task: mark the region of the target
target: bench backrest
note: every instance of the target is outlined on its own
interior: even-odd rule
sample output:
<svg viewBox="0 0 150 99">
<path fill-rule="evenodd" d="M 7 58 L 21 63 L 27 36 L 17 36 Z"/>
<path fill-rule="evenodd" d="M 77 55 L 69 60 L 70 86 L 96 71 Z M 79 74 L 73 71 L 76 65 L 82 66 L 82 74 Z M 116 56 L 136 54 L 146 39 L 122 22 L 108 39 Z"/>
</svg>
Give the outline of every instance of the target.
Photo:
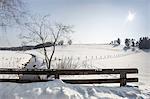
<svg viewBox="0 0 150 99">
<path fill-rule="evenodd" d="M 62 79 L 62 80 L 67 83 L 76 84 L 85 84 L 102 83 L 120 83 L 120 86 L 125 86 L 127 82 L 138 82 L 138 78 L 127 78 L 127 74 L 133 74 L 138 73 L 138 69 L 134 68 L 124 69 L 74 69 L 76 70 L 72 69 L 64 69 L 66 70 L 60 69 L 11 69 L 1 68 L 0 70 L 0 74 L 25 74 L 36 75 L 34 74 L 39 75 L 55 75 L 55 79 L 60 79 L 59 75 L 91 75 L 95 74 L 93 75 L 100 74 L 120 74 L 120 78 L 118 79 L 66 79 L 68 80 Z"/>
</svg>

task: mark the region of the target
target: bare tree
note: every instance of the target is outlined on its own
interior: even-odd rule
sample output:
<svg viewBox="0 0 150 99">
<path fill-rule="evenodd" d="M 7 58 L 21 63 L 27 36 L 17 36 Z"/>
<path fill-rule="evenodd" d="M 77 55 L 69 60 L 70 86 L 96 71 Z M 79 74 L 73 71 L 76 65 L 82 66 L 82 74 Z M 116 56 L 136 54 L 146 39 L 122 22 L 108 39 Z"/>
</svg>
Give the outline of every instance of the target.
<svg viewBox="0 0 150 99">
<path fill-rule="evenodd" d="M 23 0 L 0 0 L 0 21 L 1 19 L 0 24 L 2 26 L 8 26 L 12 24 L 10 23 L 14 24 L 15 23 L 19 23 L 20 19 L 20 17 L 22 17 L 24 12 L 23 9 L 23 4 L 24 6 Z"/>
<path fill-rule="evenodd" d="M 26 35 L 20 35 L 21 39 L 23 39 L 27 41 L 27 43 L 34 42 L 38 44 L 42 44 L 43 46 L 43 50 L 45 58 L 45 61 L 47 65 L 47 68 L 50 69 L 51 67 L 51 63 L 53 56 L 54 55 L 57 43 L 59 40 L 60 39 L 67 37 L 67 35 L 68 35 L 73 32 L 72 30 L 72 26 L 68 25 L 64 25 L 59 23 L 51 24 L 50 19 L 49 21 L 49 16 L 42 16 L 44 17 L 36 18 L 31 18 L 30 22 L 29 23 L 25 23 L 25 28 L 30 32 Z M 45 46 L 46 41 L 47 42 L 52 42 L 52 51 L 51 55 L 48 55 L 47 50 Z"/>
<path fill-rule="evenodd" d="M 7 33 L 8 28 L 16 28 L 17 25 L 17 29 L 19 27 L 22 22 L 24 18 L 25 20 L 26 12 L 24 8 L 25 8 L 25 3 L 24 1 L 26 0 L 0 0 L 0 32 L 1 30 L 0 37 L 0 42 L 1 42 L 0 44 L 4 45 L 8 45 L 12 44 L 10 43 L 8 38 Z"/>
</svg>

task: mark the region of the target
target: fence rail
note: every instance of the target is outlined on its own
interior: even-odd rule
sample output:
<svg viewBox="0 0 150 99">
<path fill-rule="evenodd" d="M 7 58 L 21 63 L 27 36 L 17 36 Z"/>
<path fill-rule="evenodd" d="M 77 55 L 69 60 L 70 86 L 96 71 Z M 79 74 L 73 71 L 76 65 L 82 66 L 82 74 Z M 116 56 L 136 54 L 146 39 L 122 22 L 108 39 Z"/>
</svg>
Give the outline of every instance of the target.
<svg viewBox="0 0 150 99">
<path fill-rule="evenodd" d="M 15 74 L 38 75 L 55 75 L 55 79 L 60 79 L 60 75 L 95 75 L 112 74 L 120 74 L 120 78 L 116 79 L 62 79 L 64 82 L 74 84 L 91 84 L 108 83 L 120 83 L 120 86 L 125 86 L 127 82 L 138 82 L 138 78 L 127 78 L 127 74 L 136 74 L 138 73 L 138 69 L 134 68 L 124 69 L 74 69 L 76 70 L 70 69 L 64 69 L 66 70 L 60 69 L 12 69 L 0 68 L 0 74 Z M 37 81 L 32 81 L 26 80 L 26 81 L 19 79 L 0 79 L 0 82 L 35 82 Z M 41 80 L 44 81 L 48 81 L 46 80 Z"/>
</svg>

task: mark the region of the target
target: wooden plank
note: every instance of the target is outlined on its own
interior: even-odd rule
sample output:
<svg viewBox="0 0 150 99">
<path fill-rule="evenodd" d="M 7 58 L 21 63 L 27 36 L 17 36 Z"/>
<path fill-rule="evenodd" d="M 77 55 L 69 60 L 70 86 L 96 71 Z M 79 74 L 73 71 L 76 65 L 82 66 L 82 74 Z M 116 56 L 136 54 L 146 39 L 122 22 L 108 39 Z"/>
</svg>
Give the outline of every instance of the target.
<svg viewBox="0 0 150 99">
<path fill-rule="evenodd" d="M 66 82 L 64 83 L 77 84 L 95 84 L 108 83 L 120 83 L 121 80 L 119 79 L 71 79 L 73 80 L 69 79 L 69 80 L 62 79 L 62 81 Z M 129 82 L 138 82 L 138 78 L 127 78 L 126 81 Z"/>
<path fill-rule="evenodd" d="M 120 74 L 121 72 L 125 72 L 129 74 L 134 73 L 138 73 L 138 69 L 134 68 L 126 69 L 70 69 L 66 70 L 65 68 L 65 70 L 61 69 L 2 69 L 1 67 L 0 72 L 0 74 L 40 74 L 53 75 L 57 74 L 62 75 L 84 75 L 99 74 Z"/>
<path fill-rule="evenodd" d="M 0 82 L 8 82 L 21 83 L 26 83 L 39 82 L 44 82 L 51 81 L 53 80 L 26 80 L 14 79 L 0 79 Z"/>
<path fill-rule="evenodd" d="M 125 72 L 129 74 L 134 73 L 138 73 L 138 69 L 134 68 L 129 68 L 131 69 L 64 69 L 66 70 L 61 69 L 57 69 L 55 70 L 56 72 L 57 73 L 61 75 L 83 75 L 98 74 L 120 74 L 121 72 Z"/>
<path fill-rule="evenodd" d="M 63 82 L 73 84 L 93 84 L 108 83 L 120 83 L 120 79 L 66 79 L 68 80 L 62 79 Z M 29 83 L 36 82 L 40 82 L 53 81 L 51 80 L 34 80 L 36 81 L 32 80 L 34 81 L 29 80 L 25 80 L 13 79 L 0 79 L 0 82 L 9 82 L 24 83 Z M 127 78 L 127 82 L 138 82 L 138 78 Z"/>
<path fill-rule="evenodd" d="M 1 67 L 0 72 L 0 74 L 30 74 L 31 75 L 40 74 L 43 75 L 41 74 L 45 75 L 43 74 L 48 75 L 52 75 L 56 74 L 55 70 L 41 69 L 2 69 Z"/>
</svg>

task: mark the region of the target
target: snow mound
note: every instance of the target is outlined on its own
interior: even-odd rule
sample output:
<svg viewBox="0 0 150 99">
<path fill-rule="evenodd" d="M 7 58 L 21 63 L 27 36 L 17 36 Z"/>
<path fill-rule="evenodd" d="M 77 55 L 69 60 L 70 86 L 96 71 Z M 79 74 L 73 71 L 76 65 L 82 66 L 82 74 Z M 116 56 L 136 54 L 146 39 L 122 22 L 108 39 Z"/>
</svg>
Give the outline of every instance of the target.
<svg viewBox="0 0 150 99">
<path fill-rule="evenodd" d="M 86 86 L 76 85 L 66 84 L 64 83 L 60 80 L 54 80 L 52 81 L 45 82 L 31 83 L 22 84 L 12 83 L 0 83 L 0 89 L 1 87 L 0 93 L 1 99 L 148 99 L 148 94 L 147 96 L 141 93 L 137 88 L 131 87 L 111 87 L 93 86 Z"/>
<path fill-rule="evenodd" d="M 44 59 L 46 57 L 44 55 L 39 52 L 35 50 L 31 50 L 23 52 L 26 54 L 31 54 L 36 56 L 37 57 Z"/>
<path fill-rule="evenodd" d="M 32 50 L 34 51 L 26 51 L 25 54 L 27 54 L 31 55 L 31 57 L 27 63 L 25 64 L 24 68 L 27 69 L 47 69 L 46 63 L 45 62 L 43 58 L 41 57 L 43 57 L 42 54 L 39 53 L 39 52 Z M 19 75 L 19 79 L 28 80 L 36 80 L 47 79 L 47 76 L 45 75 L 27 75 L 23 74 L 25 75 Z"/>
</svg>

